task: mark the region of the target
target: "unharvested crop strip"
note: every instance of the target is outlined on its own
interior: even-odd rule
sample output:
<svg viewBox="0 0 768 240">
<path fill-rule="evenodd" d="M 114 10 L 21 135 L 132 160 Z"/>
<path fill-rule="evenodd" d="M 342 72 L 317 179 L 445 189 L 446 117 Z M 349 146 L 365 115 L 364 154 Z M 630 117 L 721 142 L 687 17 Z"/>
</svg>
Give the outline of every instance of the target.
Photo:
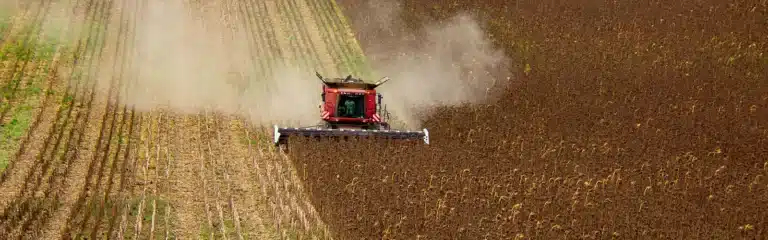
<svg viewBox="0 0 768 240">
<path fill-rule="evenodd" d="M 301 55 L 305 55 L 304 49 L 300 46 L 290 23 L 291 23 L 290 16 L 286 16 L 288 11 L 282 2 L 284 1 L 276 0 L 272 2 L 277 10 L 276 14 L 280 20 L 280 23 L 272 26 L 279 26 L 282 31 L 287 34 L 289 44 L 291 49 L 292 49 L 290 58 L 292 61 L 290 62 L 286 60 L 290 57 L 288 56 L 283 56 L 283 60 L 285 60 L 285 63 L 289 65 L 297 64 L 302 67 L 308 67 L 309 65 L 306 58 Z M 283 39 L 278 39 L 278 41 L 286 41 Z"/>
<path fill-rule="evenodd" d="M 128 216 L 130 212 L 131 204 L 130 195 L 134 192 L 135 184 L 132 184 L 139 169 L 139 163 L 136 159 L 139 154 L 138 152 L 141 146 L 134 146 L 141 143 L 142 130 L 144 123 L 144 114 L 136 111 L 134 106 L 131 106 L 131 129 L 129 132 L 129 142 L 124 156 L 123 169 L 128 169 L 129 162 L 133 167 L 129 174 L 122 174 L 120 181 L 120 204 L 117 206 L 125 206 L 118 213 L 113 216 L 112 222 L 116 221 L 117 217 L 120 216 L 120 225 L 115 234 L 118 239 L 123 239 L 125 231 L 129 228 L 127 225 L 129 221 Z M 141 1 L 134 1 L 131 20 L 132 19 L 133 23 L 131 27 L 131 41 L 132 45 L 136 39 L 136 21 L 138 21 L 138 13 L 142 8 Z M 140 73 L 142 69 L 135 69 L 133 64 L 129 64 L 129 68 L 137 73 L 132 75 L 125 87 L 126 91 L 130 91 L 134 88 L 137 77 Z M 131 56 L 129 59 L 133 59 L 133 55 L 135 52 L 132 47 Z M 111 233 L 114 231 L 110 229 L 109 232 Z M 111 222 L 111 226 L 115 225 Z"/>
<path fill-rule="evenodd" d="M 277 0 L 275 4 L 277 7 L 281 22 L 280 26 L 290 34 L 289 42 L 293 46 L 294 50 L 292 52 L 295 59 L 300 61 L 299 65 L 305 68 L 311 68 L 312 55 L 317 55 L 313 53 L 302 43 L 303 38 L 301 28 L 297 26 L 292 9 L 287 5 L 290 1 L 281 0 Z"/>
<path fill-rule="evenodd" d="M 0 28 L 0 54 L 2 54 L 2 56 L 5 56 L 5 49 L 6 45 L 4 45 L 8 42 L 12 42 L 14 38 L 13 33 L 14 25 L 16 24 L 14 18 L 13 20 L 13 16 L 9 16 L 9 20 L 7 25 L 4 26 L 4 28 Z M 27 12 L 26 10 L 20 15 L 25 16 Z M 0 57 L 1 60 L 5 57 Z"/>
<path fill-rule="evenodd" d="M 135 110 L 135 106 L 131 106 L 129 123 L 130 125 L 127 136 L 126 148 L 124 154 L 121 168 L 122 170 L 120 181 L 117 192 L 119 197 L 118 203 L 114 205 L 111 209 L 107 232 L 111 237 L 115 230 L 115 226 L 118 216 L 125 216 L 123 211 L 119 210 L 122 205 L 131 203 L 126 200 L 128 193 L 125 191 L 129 175 L 127 171 L 130 161 L 134 143 L 133 139 L 135 133 L 134 128 L 136 124 L 134 120 L 138 114 Z M 129 18 L 131 37 L 123 47 L 124 60 L 128 60 L 128 64 L 121 64 L 120 85 L 123 91 L 130 91 L 136 79 L 130 78 L 127 82 L 123 82 L 124 77 L 123 72 L 126 68 L 133 69 L 133 47 L 135 43 L 136 16 L 138 7 L 138 1 L 134 1 L 134 10 Z M 122 9 L 128 8 L 127 1 L 123 1 Z M 125 17 L 124 9 L 121 14 L 121 18 Z M 140 129 L 140 123 L 136 129 Z M 105 202 L 106 200 L 106 192 L 105 194 Z M 130 76 L 135 78 L 135 75 Z M 125 22 L 123 19 L 121 23 Z M 115 234 L 119 236 L 122 234 Z"/>
<path fill-rule="evenodd" d="M 268 57 L 265 53 L 259 41 L 255 39 L 254 33 L 258 34 L 262 34 L 262 32 L 259 25 L 252 22 L 253 18 L 248 2 L 244 1 L 237 3 L 238 7 L 238 17 L 243 25 L 243 31 L 245 35 L 249 47 L 250 57 L 253 64 L 257 64 L 260 66 L 258 74 L 263 76 L 267 73 L 268 69 L 267 63 L 260 58 L 264 57 Z M 254 31 L 254 25 L 257 25 L 258 30 Z"/>
<path fill-rule="evenodd" d="M 354 40 L 355 36 L 346 31 L 349 27 L 344 20 L 344 16 L 336 7 L 335 0 L 306 0 L 309 1 L 320 1 L 320 9 L 323 9 L 326 13 L 335 31 L 333 31 L 341 43 L 340 46 L 345 55 L 347 61 L 349 61 L 348 65 L 352 64 L 350 71 L 352 71 L 359 75 L 365 70 L 360 67 L 365 67 L 364 56 L 362 52 L 358 52 L 351 48 L 351 45 L 356 44 Z M 354 60 L 350 60 L 350 58 L 354 58 Z"/>
<path fill-rule="evenodd" d="M 260 56 L 262 62 L 265 62 L 266 69 L 264 69 L 263 77 L 261 82 L 265 92 L 269 92 L 272 87 L 271 84 L 275 79 L 274 71 L 278 61 L 283 55 L 283 49 L 278 45 L 276 34 L 276 29 L 274 28 L 269 15 L 265 1 L 251 0 L 245 4 L 251 6 L 252 14 L 251 13 L 253 24 L 257 27 L 259 40 L 258 45 L 263 55 Z"/>
<path fill-rule="evenodd" d="M 25 136 L 21 139 L 19 147 L 16 151 L 14 155 L 6 169 L 0 176 L 0 185 L 1 187 L 8 177 L 16 172 L 14 169 L 16 165 L 15 159 L 18 159 L 25 153 L 32 136 L 39 125 L 41 121 L 43 115 L 53 94 L 44 94 L 46 95 L 43 101 L 42 107 L 38 115 L 37 114 Z M 53 63 L 50 67 L 51 76 L 49 76 L 48 81 L 46 92 L 48 91 L 52 91 L 53 87 L 60 64 L 55 58 Z M 68 24 L 70 24 L 75 20 L 71 18 Z M 80 49 L 78 48 L 75 54 L 78 54 Z M 68 85 L 67 87 L 68 91 L 71 86 L 72 85 Z M 57 48 L 57 52 L 61 49 Z"/>
<path fill-rule="evenodd" d="M 313 66 L 308 66 L 306 67 L 320 68 L 324 72 L 328 71 L 327 70 L 320 60 L 318 52 L 315 45 L 312 41 L 308 32 L 307 31 L 307 26 L 299 23 L 299 20 L 302 20 L 302 16 L 300 13 L 296 13 L 299 11 L 299 6 L 297 5 L 295 0 L 284 0 L 287 2 L 289 10 L 287 12 L 290 16 L 289 21 L 295 28 L 300 36 L 305 49 L 310 49 L 307 52 L 308 56 L 304 56 L 309 61 L 314 63 Z"/>
<path fill-rule="evenodd" d="M 283 49 L 279 48 L 275 32 L 268 15 L 264 1 L 250 0 L 248 5 L 250 5 L 252 9 L 252 17 L 253 25 L 257 26 L 258 32 L 257 36 L 260 38 L 259 45 L 262 51 L 264 59 L 261 61 L 266 61 L 266 79 L 272 79 L 272 71 L 275 67 L 275 62 L 283 53 Z"/>
<path fill-rule="evenodd" d="M 257 15 L 259 19 L 263 19 L 263 21 L 257 24 L 266 34 L 265 35 L 259 34 L 262 38 L 263 42 L 269 46 L 271 57 L 268 59 L 270 64 L 268 64 L 272 70 L 275 66 L 275 62 L 280 58 L 283 58 L 285 49 L 280 48 L 277 42 L 278 41 L 276 31 L 269 15 L 268 9 L 265 1 L 251 0 L 252 6 L 256 6 Z M 273 78 L 271 71 L 268 72 L 269 79 Z M 264 28 L 265 23 L 268 27 Z"/>
<path fill-rule="evenodd" d="M 51 167 L 51 164 L 56 164 L 47 179 L 47 187 L 44 191 L 43 199 L 46 199 L 44 204 L 36 206 L 27 213 L 33 217 L 22 224 L 21 232 L 25 232 L 39 230 L 40 226 L 44 225 L 49 219 L 50 214 L 58 208 L 58 198 L 51 196 L 61 176 L 68 172 L 69 164 L 61 163 L 65 161 L 65 156 L 62 155 L 60 160 L 52 163 L 54 156 L 57 152 L 59 141 L 63 136 L 64 128 L 68 126 L 68 119 L 71 114 L 72 106 L 70 106 L 67 118 L 58 133 L 55 132 L 56 125 L 54 125 L 54 130 L 50 132 L 57 134 L 57 142 L 47 159 L 43 155 L 49 145 L 51 135 L 47 138 L 44 144 L 44 150 L 37 156 L 38 160 L 36 164 L 44 161 L 41 173 L 35 181 L 36 185 L 29 192 L 33 193 L 38 192 L 41 185 L 41 180 Z M 31 129 L 35 129 L 40 120 L 45 108 L 50 100 L 51 95 L 47 94 L 43 104 L 43 109 L 37 117 Z M 54 63 L 51 67 L 53 68 L 53 75 L 49 81 L 49 85 L 48 89 L 52 89 L 53 79 L 59 67 L 58 59 Z M 69 144 L 77 129 L 73 128 L 68 134 L 69 138 L 66 145 L 65 149 L 69 149 Z M 80 122 L 80 117 L 81 111 L 79 111 L 75 122 Z M 63 171 L 59 166 L 64 166 Z M 59 109 L 59 116 L 62 109 Z M 75 19 L 70 19 L 71 23 Z M 61 118 L 56 118 L 57 121 Z"/>
<path fill-rule="evenodd" d="M 62 237 L 70 236 L 73 225 L 81 212 L 82 208 L 86 201 L 85 196 L 90 188 L 89 184 L 91 181 L 92 175 L 94 171 L 96 163 L 95 161 L 98 154 L 94 154 L 94 157 L 91 162 L 88 170 L 82 192 L 76 201 L 74 209 L 70 213 L 70 215 L 67 219 L 67 223 Z M 100 9 L 101 9 L 102 19 L 100 19 L 103 23 L 106 22 L 110 19 L 111 12 L 110 11 L 112 2 L 109 2 L 109 8 L 107 7 L 107 3 L 102 3 Z M 93 78 L 94 76 L 89 75 L 86 83 L 90 83 L 89 91 L 90 91 L 89 101 L 92 101 L 96 93 L 95 86 L 96 88 L 96 83 Z M 107 39 L 103 36 L 99 45 L 99 50 L 96 58 L 101 61 L 101 57 L 105 49 L 103 43 Z M 102 130 L 97 142 L 96 149 L 100 149 L 105 126 L 101 125 Z M 97 37 L 102 33 L 108 32 L 108 24 L 101 24 L 103 29 L 97 32 Z M 102 122 L 106 121 L 107 116 L 109 116 L 108 108 L 104 114 Z M 92 64 L 89 68 L 89 72 L 92 72 L 96 64 Z M 76 158 L 75 154 L 72 158 Z M 90 61 L 94 60 L 92 57 Z"/>
<path fill-rule="evenodd" d="M 106 162 L 110 153 L 113 133 L 115 129 L 118 111 L 114 109 L 115 106 L 109 103 L 114 93 L 115 85 L 114 79 L 110 83 L 106 109 L 102 120 L 100 134 L 96 144 L 96 150 L 91 161 L 91 168 L 89 168 L 89 173 L 86 178 L 84 191 L 80 194 L 85 202 L 88 206 L 86 209 L 90 210 L 94 209 L 95 199 L 99 194 L 101 180 L 103 176 L 103 171 L 107 164 Z M 98 161 L 99 169 L 97 173 L 97 179 L 93 186 L 88 186 L 91 184 L 92 170 L 96 161 Z M 80 232 L 85 233 L 85 225 L 88 223 L 91 216 L 90 211 L 87 211 L 81 223 Z M 108 24 L 111 15 L 112 1 L 110 1 L 106 11 L 110 11 L 106 17 L 104 25 Z M 85 200 L 84 196 L 91 191 L 93 191 L 91 200 Z M 106 141 L 106 145 L 102 151 L 100 148 L 105 140 Z M 108 126 L 109 131 L 105 137 L 103 132 L 107 131 L 107 126 Z M 95 84 L 91 86 L 91 91 L 94 91 Z M 103 154 L 99 161 L 99 153 Z M 110 123 L 106 124 L 108 120 Z M 92 187 L 96 189 L 91 190 Z"/>
<path fill-rule="evenodd" d="M 332 29 L 332 25 L 322 12 L 315 0 L 304 0 L 310 7 L 311 11 L 315 18 L 320 21 L 316 24 L 320 29 L 322 39 L 330 53 L 335 64 L 337 70 L 339 74 L 342 74 L 349 71 L 352 68 L 348 66 L 348 61 L 344 60 L 348 57 L 333 43 L 339 41 L 334 39 L 334 35 L 331 33 L 336 29 Z"/>
<path fill-rule="evenodd" d="M 29 223 L 35 222 L 36 220 L 40 220 L 47 221 L 48 219 L 42 216 L 56 210 L 58 206 L 59 205 L 55 204 L 50 208 L 52 209 L 46 209 L 42 208 L 45 206 L 39 206 L 31 212 L 35 217 L 36 218 L 32 220 L 26 224 L 25 228 L 27 228 Z M 58 173 L 60 172 L 55 172 L 52 176 L 48 181 L 51 185 L 52 184 L 63 174 Z M 49 197 L 51 193 L 55 188 L 51 186 L 45 191 L 45 199 L 50 199 L 50 197 Z M 70 164 L 64 164 L 64 165 L 66 169 L 64 170 L 65 174 L 68 173 L 69 165 Z M 72 134 L 75 130 L 76 129 L 72 129 L 70 132 L 70 138 L 71 138 L 73 134 Z M 44 214 L 34 214 L 40 211 L 45 211 Z M 54 196 L 54 202 L 58 202 L 58 198 Z M 62 129 L 58 132 L 60 136 L 63 130 L 64 129 Z M 76 61 L 79 56 L 78 55 L 74 55 Z M 67 116 L 71 116 L 71 112 L 70 110 Z M 78 45 L 78 50 L 79 50 L 82 45 Z M 69 91 L 69 87 L 71 87 L 71 83 L 68 87 L 67 91 Z M 61 108 L 59 112 L 57 115 L 60 115 L 61 111 Z M 69 104 L 72 104 L 72 101 L 68 101 Z M 46 139 L 46 142 L 50 142 L 48 141 L 51 139 Z M 68 141 L 67 144 L 68 146 L 71 141 Z M 79 115 L 83 112 L 78 112 L 78 116 Z M 58 189 L 59 191 L 63 191 L 62 189 Z M 77 54 L 80 52 L 78 51 L 75 53 Z M 57 146 L 58 144 L 58 139 L 56 144 Z M 49 138 L 52 136 L 53 135 L 49 135 Z M 87 118 L 86 120 L 86 126 L 87 124 Z M 73 71 L 75 70 L 73 67 Z M 51 132 L 55 132 L 57 131 L 53 131 Z M 40 225 L 42 224 L 38 224 L 36 225 Z M 61 157 L 64 158 L 64 156 Z M 60 139 L 62 138 L 57 138 Z"/>
<path fill-rule="evenodd" d="M 25 181 L 25 185 L 27 184 L 31 184 L 33 182 L 32 179 L 35 174 L 34 174 L 33 170 L 37 169 L 39 164 L 43 164 L 43 162 L 44 162 L 42 158 L 45 151 L 41 151 L 39 156 L 38 154 L 37 159 L 38 157 L 39 161 L 35 161 L 34 166 L 32 166 L 30 171 L 32 171 L 27 176 L 27 181 Z M 49 134 L 49 138 L 46 139 L 44 146 L 48 146 L 48 143 L 50 143 L 50 136 Z M 18 198 L 23 198 L 23 196 L 28 195 L 24 192 L 22 192 Z M 14 208 L 13 206 L 9 206 L 6 210 L 6 215 L 8 212 L 8 208 Z M 21 151 L 17 152 L 17 156 L 21 156 Z M 32 190 L 24 186 L 23 190 Z M 39 184 L 40 180 L 35 181 Z M 62 108 L 61 110 L 60 108 L 59 113 L 60 115 Z M 56 132 L 55 129 L 54 130 L 50 132 Z M 59 131 L 60 134 L 63 129 Z M 35 192 L 33 191 L 28 191 L 31 192 Z M 56 124 L 54 127 L 55 128 Z"/>
<path fill-rule="evenodd" d="M 52 0 L 43 1 L 32 22 L 32 27 L 35 31 L 26 33 L 22 42 L 22 47 L 24 51 L 21 56 L 15 56 L 14 62 L 12 65 L 10 74 L 11 78 L 11 82 L 2 87 L 2 98 L 0 98 L 0 106 L 4 106 L 2 110 L 0 110 L 0 121 L 3 121 L 10 110 L 14 105 L 13 103 L 16 97 L 18 89 L 26 74 L 25 70 L 29 64 L 30 60 L 35 59 L 30 54 L 36 54 L 35 50 L 38 44 L 37 36 L 39 36 L 42 29 L 42 23 L 48 14 Z M 34 35 L 34 41 L 32 41 Z"/>
<path fill-rule="evenodd" d="M 109 201 L 109 196 L 111 192 L 115 173 L 117 169 L 122 144 L 118 143 L 114 157 L 111 162 L 112 163 L 107 182 L 106 191 L 104 191 L 104 196 L 98 207 L 98 212 L 91 233 L 91 239 L 95 239 L 102 221 L 102 217 L 106 210 L 104 205 Z M 112 67 L 113 71 L 118 73 L 112 76 L 109 96 L 107 100 L 107 105 L 112 99 L 111 94 L 116 88 L 116 93 L 114 106 L 120 106 L 120 99 L 124 84 L 123 77 L 126 65 L 124 57 L 120 65 L 119 71 L 117 71 L 117 62 L 121 59 L 115 59 Z M 125 43 L 126 38 L 125 34 L 128 27 L 126 24 L 126 15 L 124 10 L 128 1 L 123 1 L 123 6 L 121 7 L 119 28 L 118 29 L 117 41 L 115 49 L 114 56 L 121 56 L 121 49 L 123 55 L 128 50 L 127 46 L 133 42 Z M 105 152 L 102 159 L 102 163 L 107 162 L 108 154 L 110 148 L 112 132 L 114 129 L 115 120 L 117 112 L 113 110 L 112 123 Z M 127 116 L 127 106 L 123 106 L 122 109 L 120 124 L 118 132 L 121 137 Z M 98 188 L 93 200 L 98 196 Z M 122 161 L 128 161 L 125 157 Z M 99 178 L 97 184 L 101 183 Z M 113 227 L 109 226 L 106 228 L 110 229 Z M 128 124 L 133 124 L 129 122 Z M 110 207 L 114 208 L 115 206 Z"/>
<path fill-rule="evenodd" d="M 29 28 L 24 24 L 28 15 L 33 15 L 33 23 L 38 18 L 41 11 L 42 7 L 37 7 L 33 6 L 27 6 L 22 12 L 21 16 L 18 16 L 18 19 L 14 19 L 11 21 L 12 25 L 8 27 L 7 32 L 8 36 L 4 38 L 3 42 L 0 45 L 0 59 L 6 59 L 6 58 L 10 52 L 6 50 L 8 50 L 9 45 L 14 43 L 17 39 L 19 35 L 23 35 L 24 39 L 28 39 L 29 35 Z M 15 33 L 13 31 L 16 24 L 21 25 L 19 32 Z M 23 39 L 21 43 L 25 44 Z M 44 4 L 41 0 L 40 4 Z"/>
<path fill-rule="evenodd" d="M 123 163 L 121 169 L 123 169 L 118 190 L 120 199 L 113 210 L 109 225 L 108 233 L 113 234 L 119 239 L 123 239 L 123 235 L 127 227 L 128 220 L 127 217 L 130 212 L 130 208 L 131 202 L 129 197 L 134 189 L 135 174 L 138 170 L 139 166 L 136 160 L 137 152 L 140 147 L 135 147 L 136 144 L 141 142 L 141 133 L 143 125 L 143 114 L 135 110 L 135 106 L 131 106 L 131 113 L 130 126 L 128 134 L 128 141 L 126 144 L 126 150 L 123 157 Z M 124 91 L 128 92 L 133 90 L 135 85 L 136 79 L 142 69 L 134 69 L 133 58 L 135 51 L 133 47 L 136 37 L 135 33 L 137 28 L 136 20 L 138 21 L 137 15 L 141 6 L 139 1 L 133 1 L 133 10 L 130 18 L 132 23 L 130 28 L 131 36 L 129 43 L 131 47 L 125 46 L 127 49 L 131 49 L 130 55 L 126 54 L 126 59 L 128 59 L 129 63 L 127 68 L 132 69 L 137 74 L 131 74 L 127 83 L 124 87 Z M 114 230 L 118 216 L 120 219 L 118 230 Z M 130 165 L 133 166 L 132 170 L 128 170 Z M 119 206 L 125 206 L 118 210 Z M 124 8 L 129 8 L 125 4 Z"/>
<path fill-rule="evenodd" d="M 348 36 L 348 42 L 345 42 L 345 46 L 353 53 L 356 58 L 356 66 L 364 68 L 365 69 L 357 69 L 360 71 L 365 71 L 364 73 L 372 74 L 373 71 L 368 63 L 366 56 L 354 34 L 354 32 L 351 28 L 351 25 L 347 21 L 346 17 L 341 9 L 338 5 L 337 0 L 329 0 L 327 4 L 330 4 L 331 10 L 337 16 L 336 18 L 339 22 L 339 26 L 343 29 L 344 34 Z"/>
</svg>

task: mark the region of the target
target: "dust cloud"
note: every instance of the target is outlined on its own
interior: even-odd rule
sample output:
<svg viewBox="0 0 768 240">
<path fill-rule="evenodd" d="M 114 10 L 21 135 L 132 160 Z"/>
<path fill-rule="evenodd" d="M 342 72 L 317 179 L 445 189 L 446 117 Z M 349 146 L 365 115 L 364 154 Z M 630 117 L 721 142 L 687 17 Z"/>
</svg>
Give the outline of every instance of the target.
<svg viewBox="0 0 768 240">
<path fill-rule="evenodd" d="M 377 32 L 383 35 L 399 35 L 399 39 L 384 41 L 367 49 L 366 54 L 373 59 L 373 66 L 377 74 L 389 76 L 391 80 L 379 88 L 391 113 L 412 129 L 422 127 L 421 117 L 436 106 L 449 106 L 466 103 L 480 103 L 489 99 L 490 88 L 502 85 L 489 74 L 494 69 L 503 69 L 509 61 L 503 51 L 495 49 L 478 22 L 469 14 L 459 14 L 441 24 L 423 26 L 421 33 L 409 32 L 400 18 L 402 4 L 396 1 L 368 1 L 368 6 L 361 8 L 368 12 L 361 14 L 365 19 L 355 19 L 351 21 L 365 21 L 366 24 L 356 24 L 370 29 L 358 29 L 364 32 Z"/>
<path fill-rule="evenodd" d="M 147 111 L 158 108 L 166 108 L 180 113 L 194 114 L 205 110 L 228 114 L 237 114 L 253 121 L 255 125 L 277 123 L 295 125 L 315 124 L 317 120 L 319 82 L 315 79 L 313 70 L 304 70 L 286 63 L 278 65 L 270 70 L 261 70 L 259 63 L 265 56 L 252 56 L 252 48 L 267 44 L 250 42 L 244 27 L 235 6 L 227 6 L 217 2 L 197 3 L 185 3 L 181 1 L 141 1 L 146 4 L 130 11 L 138 18 L 136 28 L 131 37 L 136 39 L 131 50 L 120 54 L 119 59 L 130 59 L 123 63 L 130 67 L 122 77 L 135 80 L 130 82 L 120 98 L 121 102 L 133 106 L 138 110 Z M 109 84 L 104 83 L 109 77 L 101 76 L 100 87 L 104 93 Z"/>
<path fill-rule="evenodd" d="M 61 0 L 49 2 L 50 6 L 45 18 L 42 21 L 40 31 L 39 38 L 45 41 L 52 42 L 62 45 L 67 46 L 71 45 L 77 41 L 77 34 L 72 34 L 80 31 L 85 27 L 82 22 L 86 17 L 83 11 L 73 11 L 73 9 L 81 9 L 85 6 L 72 6 L 70 1 Z"/>
<path fill-rule="evenodd" d="M 120 64 L 129 66 L 122 78 L 133 79 L 120 97 L 121 102 L 143 111 L 160 108 L 191 114 L 207 110 L 228 114 L 238 114 L 247 118 L 257 125 L 279 124 L 293 126 L 306 126 L 318 123 L 320 82 L 314 77 L 314 69 L 303 69 L 276 58 L 278 65 L 263 70 L 259 63 L 267 55 L 253 56 L 255 49 L 267 43 L 249 41 L 252 30 L 247 31 L 237 10 L 239 3 L 213 1 L 193 3 L 177 0 L 173 1 L 140 1 L 142 5 L 125 8 L 123 14 L 135 15 L 137 25 L 129 38 L 136 39 L 131 50 L 104 59 L 108 66 L 119 58 Z M 380 88 L 388 108 L 394 116 L 407 124 L 409 128 L 418 128 L 421 124 L 419 115 L 434 106 L 481 102 L 486 99 L 488 88 L 494 85 L 494 79 L 483 75 L 487 70 L 506 61 L 503 53 L 493 49 L 478 23 L 468 15 L 460 15 L 440 25 L 423 26 L 423 38 L 418 39 L 419 47 L 408 44 L 383 46 L 365 51 L 368 56 L 390 52 L 394 49 L 403 52 L 395 58 L 375 64 L 376 72 L 393 79 Z M 390 31 L 401 29 L 398 14 L 400 5 L 391 1 L 371 1 L 378 4 L 372 8 L 377 27 Z M 111 70 L 101 70 L 100 89 L 108 89 Z M 117 24 L 119 18 L 114 15 L 111 29 L 118 29 Z M 117 0 L 113 12 L 123 5 Z"/>
<path fill-rule="evenodd" d="M 23 1 L 15 0 L 0 0 L 0 17 L 6 18 L 10 16 L 15 16 L 13 15 L 22 8 Z"/>
</svg>

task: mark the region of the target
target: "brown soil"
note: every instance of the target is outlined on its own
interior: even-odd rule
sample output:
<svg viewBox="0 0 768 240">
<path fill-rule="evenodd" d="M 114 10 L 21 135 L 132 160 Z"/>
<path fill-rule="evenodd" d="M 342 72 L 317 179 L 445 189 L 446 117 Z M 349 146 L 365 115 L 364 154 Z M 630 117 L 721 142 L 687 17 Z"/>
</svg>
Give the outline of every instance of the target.
<svg viewBox="0 0 768 240">
<path fill-rule="evenodd" d="M 325 227 L 308 201 L 294 170 L 285 156 L 267 153 L 266 132 L 252 126 L 267 118 L 277 119 L 298 114 L 302 110 L 280 107 L 259 111 L 259 98 L 269 100 L 289 97 L 265 91 L 270 83 L 290 92 L 289 84 L 298 85 L 314 79 L 283 71 L 277 63 L 287 56 L 302 57 L 300 53 L 276 50 L 287 42 L 269 31 L 254 31 L 265 27 L 261 21 L 268 18 L 279 23 L 280 29 L 288 24 L 299 28 L 302 21 L 286 22 L 293 17 L 313 22 L 304 10 L 293 9 L 307 5 L 280 1 L 242 1 L 188 2 L 164 5 L 149 1 L 112 1 L 80 0 L 65 8 L 62 1 L 53 1 L 51 15 L 41 20 L 44 31 L 64 31 L 63 42 L 71 43 L 74 56 L 62 53 L 55 61 L 29 64 L 26 68 L 16 68 L 33 73 L 37 66 L 54 69 L 47 90 L 53 90 L 36 114 L 32 132 L 23 138 L 22 144 L 0 182 L 3 197 L 0 204 L 0 238 L 68 239 L 74 237 L 122 239 L 137 237 L 141 239 L 192 239 L 202 237 L 241 239 L 271 239 L 290 236 L 317 236 Z M 316 46 L 318 33 L 311 29 L 304 32 L 299 42 L 305 53 L 317 54 L 325 48 Z M 314 64 L 327 63 L 330 59 L 316 55 Z M 78 15 L 71 15 L 60 9 L 74 9 Z M 196 17 L 207 20 L 204 25 L 191 19 Z M 160 20 L 150 24 L 139 19 Z M 285 15 L 276 15 L 278 5 Z M 5 65 L 21 65 L 12 60 Z M 327 67 L 312 65 L 304 69 Z M 228 78 L 232 74 L 241 78 Z"/>
<path fill-rule="evenodd" d="M 339 143 L 293 142 L 293 158 L 320 214 L 339 239 L 409 238 L 492 239 L 529 238 L 701 238 L 762 239 L 767 235 L 768 175 L 768 85 L 764 80 L 768 75 L 766 52 L 768 6 L 759 1 L 738 2 L 704 1 L 674 3 L 648 2 L 610 2 L 585 0 L 562 2 L 520 1 L 404 1 L 395 9 L 385 1 L 340 1 L 363 47 L 377 69 L 385 68 L 402 53 L 418 51 L 424 47 L 415 36 L 426 36 L 432 23 L 448 23 L 457 12 L 467 12 L 479 21 L 488 38 L 511 59 L 506 69 L 491 69 L 486 73 L 507 85 L 495 89 L 500 96 L 485 104 L 444 106 L 429 111 L 420 119 L 431 134 L 431 146 L 385 142 Z"/>
</svg>

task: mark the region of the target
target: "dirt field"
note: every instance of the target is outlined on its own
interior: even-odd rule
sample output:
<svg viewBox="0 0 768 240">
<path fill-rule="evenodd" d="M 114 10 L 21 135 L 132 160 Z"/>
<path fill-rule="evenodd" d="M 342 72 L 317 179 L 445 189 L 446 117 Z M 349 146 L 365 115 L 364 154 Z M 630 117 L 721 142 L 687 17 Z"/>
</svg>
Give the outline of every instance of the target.
<svg viewBox="0 0 768 240">
<path fill-rule="evenodd" d="M 441 107 L 420 118 L 432 134 L 430 146 L 374 142 L 359 144 L 306 142 L 292 154 L 315 204 L 331 230 L 343 239 L 662 239 L 763 239 L 767 236 L 768 174 L 768 59 L 766 53 L 768 34 L 768 6 L 762 1 L 723 2 L 719 1 L 650 2 L 562 1 L 406 1 L 344 1 L 339 0 L 375 70 L 388 67 L 410 52 L 428 52 L 435 41 L 425 39 L 444 25 L 458 22 L 453 17 L 464 11 L 475 18 L 495 47 L 510 56 L 509 73 L 494 68 L 474 75 L 489 74 L 499 81 L 510 77 L 509 84 L 498 89 L 499 95 L 485 104 Z M 465 32 L 452 38 L 459 39 L 471 34 Z"/>
<path fill-rule="evenodd" d="M 464 1 L 242 0 L 195 1 L 59 0 L 33 1 L 0 0 L 0 136 L 0 239 L 447 239 L 563 239 L 567 238 L 690 239 L 765 239 L 768 223 L 768 85 L 768 5 L 763 1 L 690 1 L 681 3 L 580 1 Z M 389 75 L 393 80 L 381 87 L 385 102 L 405 128 L 429 128 L 432 143 L 374 141 L 317 143 L 295 138 L 290 155 L 276 152 L 271 144 L 270 123 L 301 125 L 317 121 L 318 82 L 314 70 L 328 76 L 352 74 L 369 80 Z"/>
</svg>

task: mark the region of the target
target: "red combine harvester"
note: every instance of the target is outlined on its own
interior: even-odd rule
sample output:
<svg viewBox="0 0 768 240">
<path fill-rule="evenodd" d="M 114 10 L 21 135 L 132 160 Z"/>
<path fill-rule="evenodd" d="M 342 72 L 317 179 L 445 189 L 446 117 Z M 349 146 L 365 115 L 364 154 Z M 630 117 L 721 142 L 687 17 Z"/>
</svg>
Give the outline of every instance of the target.
<svg viewBox="0 0 768 240">
<path fill-rule="evenodd" d="M 274 126 L 274 144 L 287 150 L 287 139 L 292 136 L 314 137 L 318 138 L 331 137 L 348 137 L 352 136 L 400 139 L 420 139 L 429 145 L 429 135 L 427 129 L 420 131 L 413 131 L 391 130 L 388 122 L 390 115 L 386 109 L 381 104 L 382 95 L 374 89 L 390 79 L 386 77 L 375 83 L 366 83 L 360 79 L 354 79 L 351 75 L 344 78 L 325 79 L 317 72 L 316 76 L 323 82 L 320 105 L 322 122 L 319 126 L 295 128 Z"/>
</svg>

